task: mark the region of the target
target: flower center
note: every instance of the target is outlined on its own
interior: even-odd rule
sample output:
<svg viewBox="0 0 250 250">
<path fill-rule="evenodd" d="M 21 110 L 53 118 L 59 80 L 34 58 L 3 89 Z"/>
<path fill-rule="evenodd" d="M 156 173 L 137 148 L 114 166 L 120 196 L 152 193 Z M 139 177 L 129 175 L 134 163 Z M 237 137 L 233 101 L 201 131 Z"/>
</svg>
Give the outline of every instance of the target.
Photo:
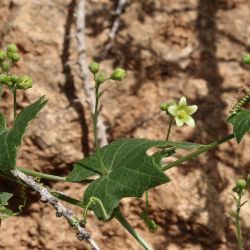
<svg viewBox="0 0 250 250">
<path fill-rule="evenodd" d="M 182 120 L 185 118 L 186 118 L 187 115 L 185 111 L 183 110 L 181 110 L 177 112 L 177 117 Z"/>
</svg>

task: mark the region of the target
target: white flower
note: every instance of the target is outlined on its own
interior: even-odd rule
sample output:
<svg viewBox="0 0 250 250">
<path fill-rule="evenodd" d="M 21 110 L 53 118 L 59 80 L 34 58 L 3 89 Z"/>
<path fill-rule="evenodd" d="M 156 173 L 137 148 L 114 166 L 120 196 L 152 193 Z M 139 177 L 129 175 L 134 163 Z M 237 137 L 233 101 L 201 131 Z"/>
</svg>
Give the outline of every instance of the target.
<svg viewBox="0 0 250 250">
<path fill-rule="evenodd" d="M 190 116 L 193 114 L 197 111 L 198 107 L 197 105 L 187 106 L 187 104 L 186 97 L 181 97 L 181 98 L 178 105 L 177 104 L 173 104 L 168 107 L 168 111 L 171 115 L 175 117 L 176 123 L 178 127 L 180 127 L 184 125 L 184 123 L 190 126 L 191 127 L 195 127 L 195 122 L 193 118 Z"/>
</svg>

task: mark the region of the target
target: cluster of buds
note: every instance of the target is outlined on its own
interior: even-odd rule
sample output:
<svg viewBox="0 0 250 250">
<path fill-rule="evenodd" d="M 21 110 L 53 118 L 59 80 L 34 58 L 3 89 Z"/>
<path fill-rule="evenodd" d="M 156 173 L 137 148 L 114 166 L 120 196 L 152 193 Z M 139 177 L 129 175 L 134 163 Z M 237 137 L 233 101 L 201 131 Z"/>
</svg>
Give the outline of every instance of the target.
<svg viewBox="0 0 250 250">
<path fill-rule="evenodd" d="M 233 192 L 238 193 L 238 194 L 243 192 L 244 190 L 249 189 L 250 189 L 250 174 L 249 174 L 246 179 L 247 180 L 243 179 L 240 179 L 236 181 L 236 185 L 235 186 L 232 190 Z"/>
<path fill-rule="evenodd" d="M 18 76 L 10 74 L 10 70 L 14 63 L 18 62 L 21 58 L 21 56 L 19 55 L 17 46 L 14 44 L 9 44 L 7 47 L 6 51 L 2 50 L 0 50 L 0 67 L 1 71 L 0 78 L 0 85 L 5 85 L 10 89 L 21 89 L 25 90 L 31 88 L 32 86 L 32 79 L 28 76 L 26 75 Z"/>
<path fill-rule="evenodd" d="M 106 77 L 104 73 L 103 72 L 99 72 L 99 64 L 95 62 L 94 62 L 90 64 L 89 67 L 90 72 L 94 75 L 94 79 L 95 81 L 97 86 L 101 85 L 102 84 L 106 81 L 108 80 L 121 81 L 125 78 L 127 74 L 125 70 L 121 68 L 116 68 L 109 77 Z"/>
</svg>

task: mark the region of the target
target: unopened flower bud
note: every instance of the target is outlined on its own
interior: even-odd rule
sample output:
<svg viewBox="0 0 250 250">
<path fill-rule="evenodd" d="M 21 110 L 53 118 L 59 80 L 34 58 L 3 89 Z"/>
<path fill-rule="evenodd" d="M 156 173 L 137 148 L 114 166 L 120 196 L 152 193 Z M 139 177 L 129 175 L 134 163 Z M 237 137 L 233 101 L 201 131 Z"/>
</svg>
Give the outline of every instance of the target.
<svg viewBox="0 0 250 250">
<path fill-rule="evenodd" d="M 100 73 L 96 75 L 95 80 L 96 84 L 99 85 L 105 82 L 106 80 L 105 75 L 102 73 Z"/>
<path fill-rule="evenodd" d="M 18 52 L 18 49 L 16 45 L 14 44 L 9 44 L 7 47 L 7 52 L 15 53 Z"/>
<path fill-rule="evenodd" d="M 4 72 L 8 72 L 10 70 L 11 64 L 9 63 L 3 63 L 2 62 L 1 67 L 3 71 Z"/>
<path fill-rule="evenodd" d="M 248 54 L 247 54 L 243 56 L 242 60 L 244 64 L 249 65 L 250 65 L 250 55 Z"/>
<path fill-rule="evenodd" d="M 125 70 L 121 68 L 116 68 L 113 72 L 110 77 L 111 80 L 121 81 L 122 80 L 126 77 L 127 74 Z"/>
<path fill-rule="evenodd" d="M 14 85 L 18 83 L 19 81 L 19 77 L 15 75 L 11 75 L 10 78 L 10 80 L 13 84 Z"/>
<path fill-rule="evenodd" d="M 10 81 L 10 78 L 7 74 L 3 73 L 4 74 L 0 74 L 0 83 L 3 84 L 4 84 L 8 85 Z"/>
<path fill-rule="evenodd" d="M 20 60 L 21 58 L 21 56 L 17 53 L 11 53 L 9 57 L 13 62 L 16 62 Z"/>
<path fill-rule="evenodd" d="M 32 87 L 32 80 L 29 76 L 25 75 L 20 77 L 18 82 L 16 86 L 17 89 L 24 89 L 24 90 L 28 89 Z"/>
<path fill-rule="evenodd" d="M 246 181 L 243 179 L 239 179 L 238 181 L 237 179 L 236 186 L 237 188 L 241 190 L 245 189 L 246 187 Z"/>
<path fill-rule="evenodd" d="M 91 63 L 89 66 L 89 70 L 92 72 L 90 73 L 96 74 L 99 70 L 99 64 L 95 62 Z"/>
<path fill-rule="evenodd" d="M 163 111 L 167 111 L 167 110 L 169 106 L 169 104 L 165 103 L 161 103 L 160 105 L 160 109 Z"/>
<path fill-rule="evenodd" d="M 6 57 L 6 52 L 2 50 L 0 50 L 0 61 L 3 61 Z"/>
</svg>

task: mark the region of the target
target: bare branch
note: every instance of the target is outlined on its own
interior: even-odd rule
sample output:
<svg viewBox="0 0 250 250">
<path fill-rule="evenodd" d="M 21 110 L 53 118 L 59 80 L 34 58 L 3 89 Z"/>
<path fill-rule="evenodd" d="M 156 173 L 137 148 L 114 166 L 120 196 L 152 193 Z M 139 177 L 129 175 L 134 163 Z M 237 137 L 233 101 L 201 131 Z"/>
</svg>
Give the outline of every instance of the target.
<svg viewBox="0 0 250 250">
<path fill-rule="evenodd" d="M 90 234 L 86 231 L 79 221 L 74 215 L 72 211 L 68 209 L 64 206 L 53 196 L 50 193 L 45 187 L 35 181 L 34 178 L 23 173 L 18 170 L 11 170 L 12 174 L 17 178 L 20 179 L 30 187 L 40 194 L 41 196 L 41 201 L 46 202 L 47 202 L 52 205 L 55 209 L 56 210 L 56 214 L 58 217 L 62 216 L 66 218 L 71 227 L 75 229 L 76 230 L 78 239 L 87 241 L 89 245 L 90 245 L 92 250 L 100 250 L 100 249 L 93 239 L 92 240 Z"/>
<path fill-rule="evenodd" d="M 77 44 L 78 54 L 78 62 L 80 67 L 81 75 L 81 76 L 83 80 L 83 86 L 86 96 L 87 101 L 89 105 L 91 112 L 94 113 L 95 103 L 94 86 L 91 85 L 90 75 L 89 73 L 87 56 L 86 51 L 87 49 L 85 37 L 84 32 L 85 34 L 85 0 L 79 0 L 76 10 L 76 25 L 77 31 L 76 35 L 78 46 Z M 101 115 L 99 115 L 98 120 L 97 126 L 98 130 L 98 135 L 99 144 L 101 147 L 106 145 L 108 144 L 106 132 L 106 127 L 104 123 L 103 119 Z"/>
<path fill-rule="evenodd" d="M 115 38 L 119 28 L 120 24 L 120 17 L 123 10 L 124 9 L 127 2 L 127 0 L 118 0 L 117 9 L 116 7 L 115 16 L 116 16 L 114 21 L 110 32 L 109 33 L 109 39 L 110 39 L 108 43 L 105 47 L 103 54 L 103 57 L 105 57 L 112 47 L 114 43 Z"/>
</svg>

